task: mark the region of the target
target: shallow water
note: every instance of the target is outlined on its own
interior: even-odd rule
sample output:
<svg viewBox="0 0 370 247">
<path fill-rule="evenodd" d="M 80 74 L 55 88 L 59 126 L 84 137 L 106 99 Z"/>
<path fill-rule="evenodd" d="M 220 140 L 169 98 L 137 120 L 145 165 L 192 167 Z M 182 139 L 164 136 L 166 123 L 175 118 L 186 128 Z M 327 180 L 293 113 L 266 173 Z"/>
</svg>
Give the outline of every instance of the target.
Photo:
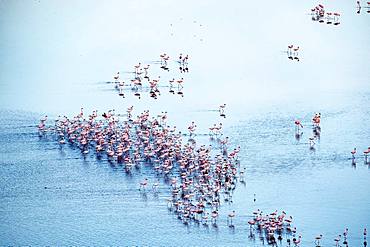
<svg viewBox="0 0 370 247">
<path fill-rule="evenodd" d="M 56 1 L 40 2 L 1 2 L 0 31 L 5 38 L 1 40 L 0 111 L 0 245 L 7 245 L 229 245 L 262 246 L 258 236 L 255 241 L 248 239 L 248 219 L 257 207 L 266 212 L 284 210 L 293 217 L 304 246 L 314 246 L 314 237 L 323 233 L 323 246 L 331 246 L 335 237 L 349 227 L 349 246 L 362 246 L 362 229 L 370 224 L 368 189 L 370 185 L 370 169 L 359 156 L 356 167 L 351 166 L 350 151 L 355 146 L 361 154 L 369 145 L 370 99 L 368 59 L 370 55 L 369 14 L 355 15 L 354 3 L 322 3 L 329 8 L 342 12 L 341 24 L 337 27 L 312 22 L 307 14 L 316 3 L 298 3 L 289 0 L 280 2 L 220 4 L 209 1 L 178 6 L 168 1 L 109 2 L 105 4 L 86 2 L 60 4 Z M 40 117 L 47 114 L 54 118 L 59 114 L 74 115 L 82 105 L 87 112 L 97 108 L 101 112 L 114 108 L 122 114 L 129 105 L 134 105 L 136 113 L 148 108 L 154 115 L 168 110 L 169 123 L 183 130 L 194 120 L 199 125 L 198 133 L 205 134 L 213 123 L 223 122 L 225 135 L 231 138 L 230 148 L 241 146 L 240 158 L 241 166 L 246 168 L 246 185 L 239 184 L 235 192 L 233 205 L 223 205 L 219 228 L 191 225 L 186 227 L 166 208 L 167 186 L 161 185 L 159 195 L 139 193 L 137 184 L 146 176 L 152 182 L 157 180 L 152 170 L 145 166 L 130 176 L 123 172 L 123 168 L 91 154 L 84 158 L 79 150 L 67 145 L 61 147 L 51 139 L 40 139 L 35 128 Z M 128 89 L 125 100 L 117 95 L 109 81 L 114 73 L 119 69 L 129 81 L 133 66 L 139 62 L 152 64 L 152 77 L 161 76 L 161 81 L 184 77 L 184 97 L 169 94 L 166 88 L 160 88 L 161 94 L 156 101 L 145 94 L 140 101 Z M 176 62 L 170 63 L 170 72 L 161 71 L 154 62 L 163 51 L 174 57 L 181 52 L 190 54 L 189 74 L 179 74 Z M 315 112 L 322 113 L 322 134 L 315 151 L 309 151 L 308 139 L 312 134 L 310 119 Z M 293 41 L 302 47 L 300 63 L 289 61 L 281 51 Z M 297 117 L 303 120 L 304 134 L 298 142 L 294 136 L 294 121 Z M 235 230 L 226 226 L 226 212 L 236 209 Z M 221 103 L 227 103 L 226 119 L 220 118 L 215 110 Z M 199 142 L 207 142 L 207 138 L 199 136 Z"/>
</svg>

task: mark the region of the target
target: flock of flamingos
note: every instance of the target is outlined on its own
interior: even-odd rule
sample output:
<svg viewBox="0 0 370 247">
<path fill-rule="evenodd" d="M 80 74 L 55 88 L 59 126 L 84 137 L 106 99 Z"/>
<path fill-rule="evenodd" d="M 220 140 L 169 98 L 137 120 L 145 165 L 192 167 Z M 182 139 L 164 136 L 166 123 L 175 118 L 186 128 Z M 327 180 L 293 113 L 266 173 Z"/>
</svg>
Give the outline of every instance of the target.
<svg viewBox="0 0 370 247">
<path fill-rule="evenodd" d="M 151 182 L 146 178 L 138 185 L 141 193 L 158 193 L 159 187 L 169 188 L 170 194 L 167 200 L 167 209 L 174 213 L 183 224 L 201 224 L 207 227 L 218 227 L 219 209 L 225 204 L 233 205 L 233 193 L 238 183 L 245 183 L 245 169 L 241 168 L 238 156 L 241 147 L 229 147 L 229 138 L 223 135 L 222 123 L 214 123 L 209 126 L 209 144 L 199 144 L 196 139 L 196 134 L 197 125 L 192 121 L 185 132 L 167 124 L 167 111 L 157 115 L 151 115 L 149 109 L 134 116 L 134 106 L 129 106 L 125 114 L 117 114 L 113 109 L 99 115 L 96 109 L 89 115 L 82 110 L 74 117 L 60 116 L 50 126 L 47 115 L 41 119 L 38 128 L 40 137 L 45 138 L 52 137 L 61 145 L 69 145 L 80 149 L 82 154 L 86 155 L 92 152 L 100 159 L 105 156 L 108 161 L 122 166 L 125 172 L 131 173 L 133 169 L 139 170 L 143 167 L 149 167 L 154 171 L 158 179 Z M 276 246 L 284 240 L 287 246 L 299 246 L 302 238 L 293 224 L 293 217 L 287 215 L 285 211 L 266 213 L 259 209 L 252 212 L 249 222 L 249 237 L 254 239 L 257 234 L 261 242 Z M 150 66 L 158 66 L 165 71 L 169 70 L 169 55 L 164 53 L 159 56 L 160 61 L 151 64 L 143 65 L 139 63 L 132 68 L 133 78 L 127 83 L 122 80 L 119 71 L 114 75 L 112 83 L 120 96 L 124 97 L 127 90 L 132 91 L 139 99 L 146 88 L 151 97 L 156 99 L 161 93 L 159 89 L 160 75 L 151 79 L 150 72 Z M 183 96 L 184 78 L 189 71 L 189 55 L 179 54 L 177 62 L 181 76 L 168 81 L 163 87 L 167 87 L 170 93 Z M 311 9 L 312 20 L 329 24 L 339 25 L 340 14 L 335 12 L 325 12 L 324 6 L 320 4 Z M 309 148 L 314 149 L 321 132 L 321 113 L 316 113 L 312 119 L 313 135 L 309 139 Z M 348 246 L 348 228 L 342 233 L 334 239 L 335 246 Z M 287 55 L 289 59 L 299 61 L 298 54 L 299 46 L 288 45 Z M 303 126 L 300 120 L 295 120 L 295 138 L 301 139 Z M 238 216 L 234 210 L 226 215 L 228 227 L 234 228 L 233 219 Z M 221 104 L 217 110 L 221 117 L 225 117 L 226 104 Z M 370 165 L 368 158 L 370 147 L 363 152 L 366 164 Z M 367 232 L 365 227 L 363 231 L 363 245 L 367 246 Z M 313 241 L 317 247 L 321 245 L 321 233 Z M 370 1 L 363 7 L 358 0 L 358 12 L 363 8 L 369 9 Z M 356 165 L 356 147 L 352 152 L 352 163 Z"/>
<path fill-rule="evenodd" d="M 128 72 L 134 74 L 134 77 L 129 80 L 129 83 L 127 83 L 122 79 L 119 70 L 113 77 L 114 81 L 109 83 L 114 83 L 114 86 L 117 91 L 119 96 L 125 97 L 125 92 L 127 89 L 132 91 L 136 97 L 140 98 L 142 97 L 142 93 L 148 91 L 150 96 L 156 100 L 161 93 L 159 89 L 160 88 L 159 84 L 162 78 L 159 76 L 154 79 L 150 79 L 150 68 L 151 64 L 143 65 L 139 62 L 138 64 L 134 66 L 134 72 Z M 168 84 L 161 87 L 169 88 L 169 93 L 174 94 L 177 92 L 177 94 L 183 97 L 183 90 L 184 78 L 183 77 L 179 78 L 174 78 L 168 81 Z M 188 73 L 189 69 L 188 64 L 189 56 L 187 55 L 180 54 L 177 61 L 176 61 L 179 66 L 179 71 L 182 73 Z M 166 53 L 160 54 L 160 61 L 155 61 L 154 64 L 160 64 L 160 68 L 166 71 L 169 71 L 169 66 L 168 62 L 170 58 Z"/>
</svg>

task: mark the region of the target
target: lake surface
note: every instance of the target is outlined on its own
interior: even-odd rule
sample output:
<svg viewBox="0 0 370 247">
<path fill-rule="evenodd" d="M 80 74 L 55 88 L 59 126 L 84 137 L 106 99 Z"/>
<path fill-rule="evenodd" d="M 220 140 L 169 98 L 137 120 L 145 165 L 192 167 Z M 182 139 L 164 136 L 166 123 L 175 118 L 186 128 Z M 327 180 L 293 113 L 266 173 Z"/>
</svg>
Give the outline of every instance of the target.
<svg viewBox="0 0 370 247">
<path fill-rule="evenodd" d="M 368 65 L 370 35 L 370 13 L 356 14 L 355 2 L 323 3 L 328 9 L 342 13 L 340 26 L 331 26 L 311 21 L 310 10 L 317 2 L 303 3 L 287 1 L 252 3 L 241 1 L 225 3 L 211 1 L 174 3 L 170 1 L 122 1 L 94 2 L 22 1 L 0 2 L 0 27 L 2 38 L 0 42 L 0 181 L 0 245 L 178 245 L 263 246 L 257 236 L 255 240 L 248 239 L 249 229 L 247 222 L 256 208 L 268 212 L 284 210 L 293 217 L 304 246 L 314 246 L 314 237 L 323 233 L 323 246 L 334 246 L 334 238 L 349 227 L 349 246 L 362 246 L 363 228 L 370 224 L 370 168 L 363 164 L 362 152 L 370 145 L 370 72 Z M 52 119 L 60 114 L 74 116 L 82 106 L 88 112 L 97 109 L 102 112 L 113 109 L 122 114 L 133 104 L 135 115 L 148 108 L 153 115 L 167 110 L 170 124 L 184 130 L 194 120 L 200 134 L 208 133 L 208 127 L 220 122 L 224 123 L 224 134 L 230 137 L 230 148 L 240 146 L 240 163 L 246 170 L 246 185 L 238 184 L 232 205 L 223 204 L 218 228 L 193 225 L 185 226 L 167 208 L 168 186 L 162 183 L 157 196 L 150 192 L 144 195 L 138 191 L 139 183 L 145 176 L 152 182 L 157 180 L 155 173 L 145 166 L 127 176 L 122 167 L 97 158 L 91 153 L 84 159 L 79 150 L 67 145 L 62 147 L 52 139 L 39 138 L 36 127 L 40 118 L 46 114 Z M 126 81 L 132 79 L 133 66 L 139 62 L 151 64 L 150 74 L 154 77 L 161 76 L 160 85 L 165 85 L 169 79 L 184 77 L 184 97 L 170 94 L 164 86 L 157 100 L 150 98 L 146 91 L 139 100 L 128 88 L 124 99 L 118 95 L 111 83 L 107 83 L 118 70 Z M 315 112 L 322 113 L 322 134 L 314 152 L 309 149 L 308 138 L 312 136 L 311 119 Z M 289 60 L 284 52 L 290 43 L 301 46 L 300 62 Z M 180 73 L 175 59 L 181 52 L 189 55 L 189 73 Z M 163 51 L 170 55 L 169 72 L 161 70 L 156 62 Z M 302 139 L 295 140 L 294 121 L 300 118 L 304 126 Z M 236 210 L 235 229 L 228 228 L 226 214 L 232 210 Z M 357 165 L 352 166 L 350 152 L 356 146 L 358 150 Z M 226 102 L 226 118 L 220 118 L 216 109 Z M 207 137 L 198 135 L 199 142 L 208 143 Z"/>
</svg>

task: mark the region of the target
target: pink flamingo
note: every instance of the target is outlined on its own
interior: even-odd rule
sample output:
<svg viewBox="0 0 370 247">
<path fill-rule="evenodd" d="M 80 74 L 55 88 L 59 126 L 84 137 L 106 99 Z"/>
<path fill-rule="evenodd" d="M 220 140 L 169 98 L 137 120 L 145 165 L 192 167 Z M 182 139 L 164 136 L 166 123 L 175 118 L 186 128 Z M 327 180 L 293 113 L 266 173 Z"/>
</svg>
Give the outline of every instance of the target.
<svg viewBox="0 0 370 247">
<path fill-rule="evenodd" d="M 230 227 L 234 225 L 233 224 L 232 221 L 235 216 L 236 216 L 235 211 L 234 209 L 233 211 L 228 214 L 228 224 Z M 229 221 L 230 219 L 230 223 L 229 225 Z"/>
<path fill-rule="evenodd" d="M 290 59 L 294 58 L 292 56 L 292 53 L 293 45 L 288 45 L 288 49 L 287 54 L 288 52 L 288 58 Z"/>
<path fill-rule="evenodd" d="M 339 20 L 340 14 L 338 13 L 333 13 L 334 17 L 334 25 L 336 25 L 340 24 Z"/>
<path fill-rule="evenodd" d="M 361 10 L 361 8 L 360 1 L 355 2 L 357 3 L 357 10 L 358 8 L 357 14 L 360 14 Z"/>
<path fill-rule="evenodd" d="M 141 65 L 140 61 L 137 66 L 136 64 L 134 67 L 135 69 L 135 74 L 137 77 L 137 75 L 139 71 L 139 69 Z"/>
<path fill-rule="evenodd" d="M 210 137 L 212 138 L 215 133 L 216 124 L 215 124 L 211 127 L 209 127 L 210 132 L 209 133 Z"/>
<path fill-rule="evenodd" d="M 148 179 L 146 177 L 144 180 L 140 182 L 140 191 L 142 188 L 145 192 L 145 189 L 148 183 Z"/>
<path fill-rule="evenodd" d="M 334 239 L 334 240 L 336 243 L 336 245 L 334 246 L 338 247 L 339 245 L 339 243 L 341 239 L 341 235 L 337 235 L 339 236 Z"/>
<path fill-rule="evenodd" d="M 183 88 L 182 84 L 184 81 L 184 79 L 182 78 L 176 81 L 178 84 L 178 88 L 179 90 Z"/>
<path fill-rule="evenodd" d="M 295 120 L 295 124 L 299 131 L 299 127 L 303 128 L 303 126 L 300 121 L 301 120 Z"/>
<path fill-rule="evenodd" d="M 367 164 L 368 163 L 367 158 L 368 160 L 368 155 L 370 152 L 370 147 L 368 147 L 368 149 L 363 152 L 364 154 L 365 160 L 365 164 Z"/>
<path fill-rule="evenodd" d="M 118 81 L 120 77 L 120 72 L 116 72 L 118 73 L 113 77 L 115 81 L 115 82 L 119 82 Z"/>
<path fill-rule="evenodd" d="M 355 155 L 357 151 L 355 147 L 351 152 L 352 156 L 352 159 L 355 159 Z"/>
<path fill-rule="evenodd" d="M 320 246 L 320 240 L 321 240 L 323 235 L 321 233 L 320 235 L 315 237 L 315 244 L 318 246 L 316 247 Z"/>
<path fill-rule="evenodd" d="M 300 47 L 298 46 L 295 48 L 293 48 L 294 54 L 294 59 L 300 60 L 298 58 L 298 51 Z"/>
<path fill-rule="evenodd" d="M 172 88 L 174 81 L 175 83 L 175 81 L 174 77 L 173 79 L 169 80 L 170 85 Z"/>
<path fill-rule="evenodd" d="M 190 135 L 191 137 L 193 135 L 197 126 L 196 124 L 195 126 L 194 120 L 188 128 Z"/>
<path fill-rule="evenodd" d="M 256 223 L 256 221 L 252 220 L 249 220 L 248 223 L 250 227 L 250 230 L 251 232 L 253 227 Z"/>
<path fill-rule="evenodd" d="M 216 210 L 212 212 L 211 216 L 213 220 L 214 224 L 217 224 L 217 220 L 218 216 L 219 215 L 217 211 Z"/>
<path fill-rule="evenodd" d="M 149 64 L 143 67 L 145 73 L 144 78 L 149 79 L 148 74 L 148 70 L 150 66 Z"/>
<path fill-rule="evenodd" d="M 302 236 L 299 236 L 298 239 L 293 239 L 293 244 L 294 242 L 295 246 L 298 246 L 301 242 L 301 240 Z"/>
<path fill-rule="evenodd" d="M 224 109 L 225 111 L 226 104 L 225 103 L 221 105 L 220 104 L 219 109 L 220 115 L 224 115 Z"/>
<path fill-rule="evenodd" d="M 131 81 L 133 84 L 135 89 L 138 89 L 139 86 L 142 86 L 142 84 L 140 80 L 138 79 L 132 79 Z"/>
<path fill-rule="evenodd" d="M 332 13 L 331 12 L 327 12 L 327 24 L 332 24 L 332 20 L 331 22 L 332 17 Z"/>
</svg>

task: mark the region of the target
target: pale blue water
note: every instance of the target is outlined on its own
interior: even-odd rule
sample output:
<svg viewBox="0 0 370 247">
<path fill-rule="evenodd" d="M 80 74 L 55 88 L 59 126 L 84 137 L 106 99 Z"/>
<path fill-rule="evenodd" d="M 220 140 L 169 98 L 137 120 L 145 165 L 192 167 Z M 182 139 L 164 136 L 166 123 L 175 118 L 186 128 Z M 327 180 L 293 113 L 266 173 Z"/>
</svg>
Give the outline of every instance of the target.
<svg viewBox="0 0 370 247">
<path fill-rule="evenodd" d="M 341 24 L 336 27 L 312 22 L 307 14 L 317 2 L 303 3 L 288 1 L 256 3 L 216 3 L 212 1 L 173 3 L 166 1 L 89 2 L 27 1 L 0 2 L 1 53 L 0 70 L 0 199 L 0 245 L 184 245 L 261 246 L 261 241 L 248 239 L 248 220 L 253 210 L 259 208 L 265 211 L 284 210 L 293 217 L 304 246 L 314 246 L 314 237 L 323 233 L 323 246 L 333 246 L 334 238 L 348 226 L 350 246 L 361 246 L 363 227 L 369 227 L 370 219 L 368 189 L 370 185 L 370 171 L 359 156 L 357 167 L 351 166 L 350 152 L 355 146 L 361 154 L 370 144 L 370 107 L 368 58 L 370 54 L 369 15 L 355 13 L 355 2 L 323 3 L 329 9 L 335 9 L 342 13 Z M 240 159 L 242 167 L 246 167 L 246 186 L 238 184 L 232 205 L 223 205 L 219 229 L 194 225 L 185 226 L 166 208 L 167 186 L 161 185 L 158 197 L 149 192 L 145 198 L 138 190 L 138 183 L 146 176 L 152 182 L 157 180 L 151 169 L 145 167 L 128 176 L 121 167 L 96 159 L 91 153 L 85 160 L 78 150 L 67 145 L 62 148 L 53 140 L 39 139 L 36 127 L 40 117 L 47 114 L 54 118 L 59 114 L 74 115 L 82 105 L 87 112 L 97 108 L 102 112 L 113 108 L 122 113 L 129 105 L 134 105 L 136 113 L 149 108 L 152 114 L 168 111 L 169 123 L 183 130 L 194 120 L 199 127 L 199 133 L 206 133 L 208 128 L 215 123 L 223 122 L 232 147 L 241 145 Z M 152 63 L 163 51 L 176 58 L 180 52 L 190 55 L 189 74 L 179 74 L 175 62 L 170 62 L 171 72 L 162 71 L 157 67 L 150 71 L 154 77 L 160 75 L 163 83 L 170 79 L 184 77 L 184 98 L 169 94 L 164 87 L 158 101 L 144 95 L 140 101 L 127 90 L 125 99 L 118 97 L 111 84 L 104 83 L 120 70 L 128 80 L 133 67 L 137 62 Z M 310 120 L 315 111 L 322 113 L 322 134 L 315 152 L 309 150 L 307 142 L 311 135 Z M 289 43 L 301 45 L 301 62 L 291 62 L 282 52 Z M 294 121 L 301 118 L 305 127 L 302 139 L 298 143 L 294 137 Z M 236 209 L 235 230 L 230 230 L 226 223 L 226 212 Z M 226 119 L 220 118 L 214 108 L 227 102 Z"/>
</svg>

